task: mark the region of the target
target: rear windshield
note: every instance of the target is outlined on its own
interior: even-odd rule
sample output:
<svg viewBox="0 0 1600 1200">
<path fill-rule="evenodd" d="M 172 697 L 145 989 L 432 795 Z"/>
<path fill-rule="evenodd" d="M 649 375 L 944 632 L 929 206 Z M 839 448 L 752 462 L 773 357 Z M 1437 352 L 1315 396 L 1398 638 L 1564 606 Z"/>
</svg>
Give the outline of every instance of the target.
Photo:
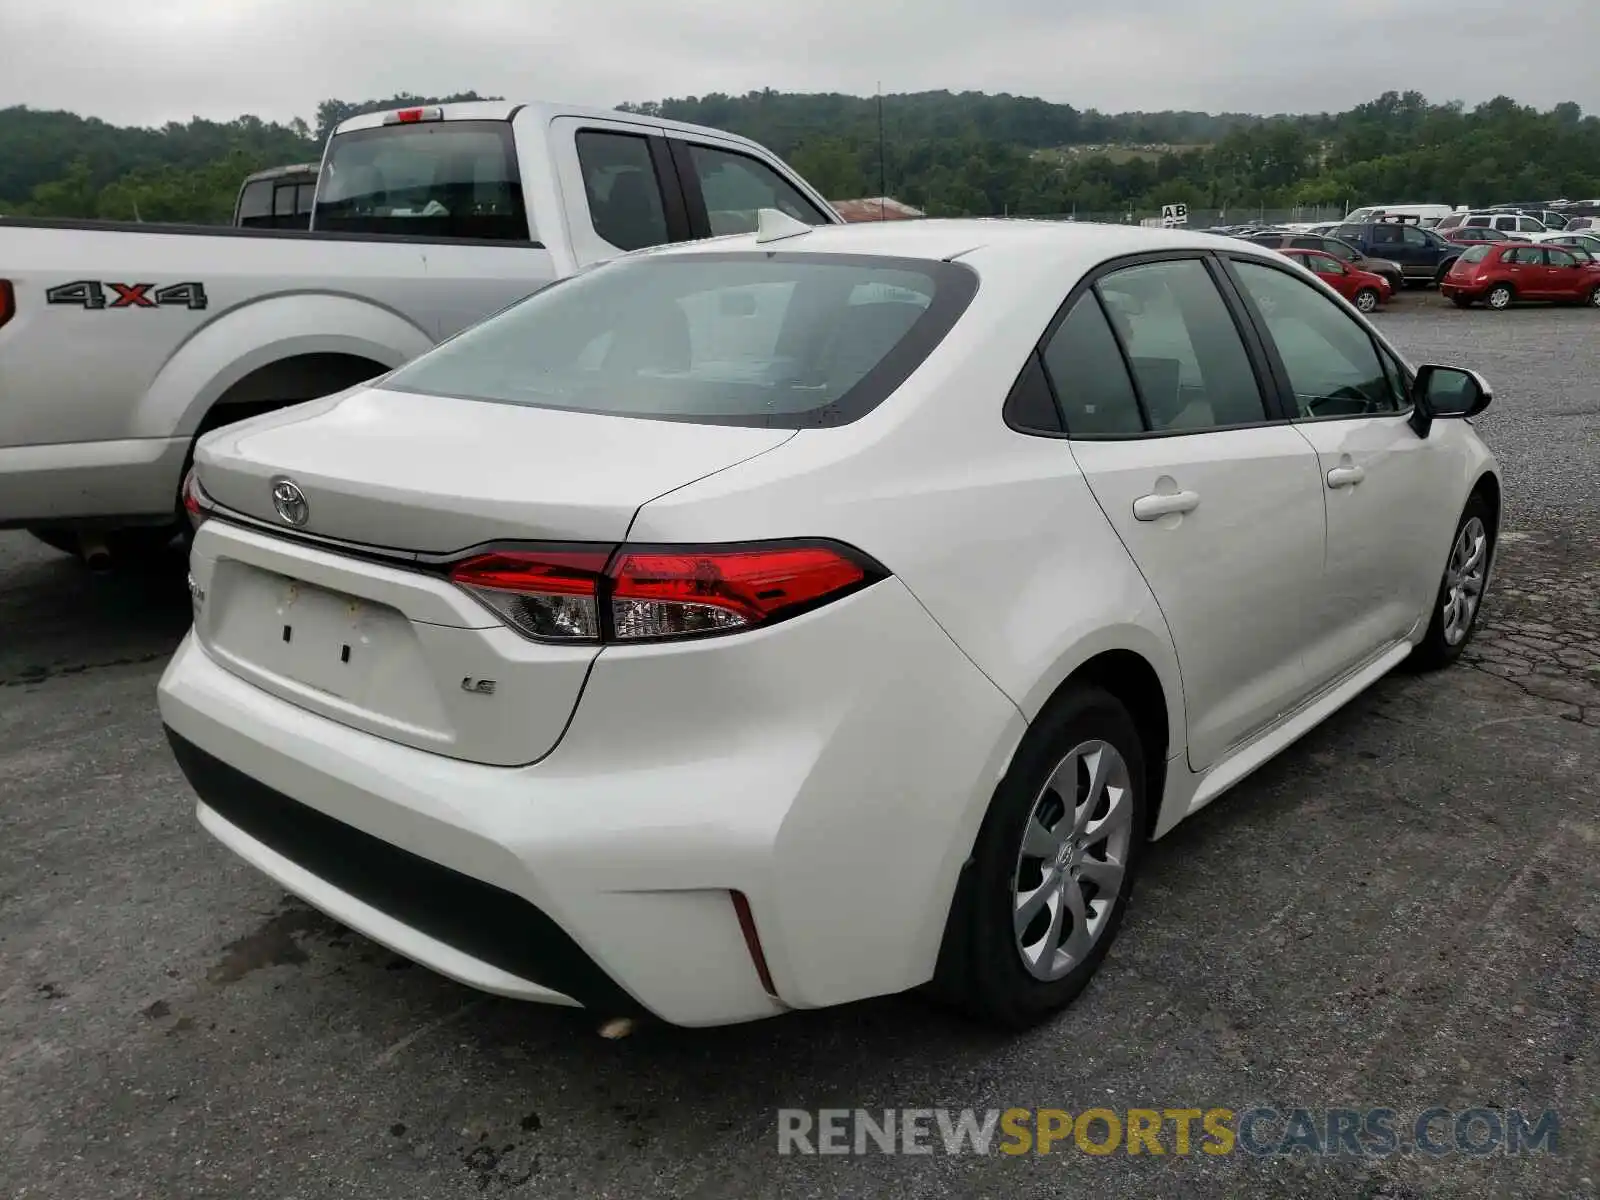
<svg viewBox="0 0 1600 1200">
<path fill-rule="evenodd" d="M 797 428 L 845 423 L 864 414 L 894 391 L 946 335 L 976 290 L 976 275 L 962 264 L 872 256 L 784 253 L 719 252 L 616 260 L 551 286 L 422 355 L 383 380 L 384 388 L 500 403 L 669 420 Z"/>
<path fill-rule="evenodd" d="M 1471 263 L 1482 261 L 1488 256 L 1493 246 L 1481 243 L 1470 246 L 1459 256 L 1461 261 Z"/>
<path fill-rule="evenodd" d="M 431 121 L 352 131 L 333 137 L 320 179 L 312 227 L 322 230 L 413 235 L 424 238 L 463 238 L 526 242 L 530 237 L 509 121 Z"/>
</svg>

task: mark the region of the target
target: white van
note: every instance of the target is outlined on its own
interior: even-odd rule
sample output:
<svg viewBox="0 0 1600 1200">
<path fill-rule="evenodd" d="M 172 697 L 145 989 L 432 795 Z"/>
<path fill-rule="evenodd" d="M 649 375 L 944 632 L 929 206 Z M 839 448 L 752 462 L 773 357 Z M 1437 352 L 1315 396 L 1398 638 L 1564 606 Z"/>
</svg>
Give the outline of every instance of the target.
<svg viewBox="0 0 1600 1200">
<path fill-rule="evenodd" d="M 1387 218 L 1402 218 L 1415 220 L 1421 226 L 1430 228 L 1457 209 L 1450 205 L 1440 204 L 1387 204 L 1358 208 L 1346 216 L 1343 224 L 1363 224 Z"/>
</svg>

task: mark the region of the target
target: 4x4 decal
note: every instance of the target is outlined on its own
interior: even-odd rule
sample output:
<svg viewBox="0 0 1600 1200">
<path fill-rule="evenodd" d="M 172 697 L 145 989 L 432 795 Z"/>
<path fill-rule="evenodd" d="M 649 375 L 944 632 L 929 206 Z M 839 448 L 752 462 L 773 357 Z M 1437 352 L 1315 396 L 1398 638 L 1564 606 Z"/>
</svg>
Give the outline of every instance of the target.
<svg viewBox="0 0 1600 1200">
<path fill-rule="evenodd" d="M 175 307 L 199 310 L 207 309 L 208 299 L 202 282 L 182 282 L 160 287 L 152 283 L 125 283 L 81 280 L 55 286 L 46 291 L 47 303 L 54 305 L 68 305 L 96 311 L 109 309 Z M 108 292 L 115 294 L 108 298 Z"/>
</svg>

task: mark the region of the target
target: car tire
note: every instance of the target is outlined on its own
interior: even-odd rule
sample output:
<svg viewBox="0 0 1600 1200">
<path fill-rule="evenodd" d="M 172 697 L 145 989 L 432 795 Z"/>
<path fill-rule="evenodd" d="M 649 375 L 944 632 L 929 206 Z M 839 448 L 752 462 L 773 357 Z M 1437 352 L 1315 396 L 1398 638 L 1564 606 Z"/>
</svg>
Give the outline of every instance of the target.
<svg viewBox="0 0 1600 1200">
<path fill-rule="evenodd" d="M 1474 300 L 1467 296 L 1458 295 L 1451 298 L 1453 304 L 1458 308 L 1467 309 L 1473 306 Z"/>
<path fill-rule="evenodd" d="M 1108 952 L 1124 917 L 1148 831 L 1144 743 L 1135 722 L 1121 702 L 1101 688 L 1082 686 L 1064 690 L 1047 705 L 1025 735 L 989 806 L 950 914 L 935 992 L 984 1023 L 1011 1030 L 1025 1029 L 1055 1015 L 1082 992 Z M 1063 798 L 1052 785 L 1058 776 L 1071 778 L 1075 795 Z M 1031 916 L 1017 923 L 1022 895 L 1036 900 Z"/>
<path fill-rule="evenodd" d="M 1364 314 L 1373 312 L 1378 308 L 1381 298 L 1377 290 L 1372 288 L 1361 288 L 1354 297 L 1354 303 L 1358 310 Z"/>
<path fill-rule="evenodd" d="M 1490 289 L 1485 298 L 1487 306 L 1492 310 L 1503 311 L 1509 307 L 1515 295 L 1514 291 L 1510 285 L 1505 283 L 1499 283 Z"/>
<path fill-rule="evenodd" d="M 1592 307 L 1600 308 L 1600 286 L 1596 286 L 1589 294 L 1586 301 L 1587 304 Z"/>
<path fill-rule="evenodd" d="M 1410 656 L 1410 665 L 1419 670 L 1437 670 L 1455 662 L 1473 636 L 1480 613 L 1496 543 L 1496 532 L 1491 507 L 1482 495 L 1475 493 L 1467 503 L 1455 528 L 1439 586 L 1434 599 L 1427 631 Z M 1464 604 L 1469 605 L 1464 615 L 1460 607 Z"/>
</svg>

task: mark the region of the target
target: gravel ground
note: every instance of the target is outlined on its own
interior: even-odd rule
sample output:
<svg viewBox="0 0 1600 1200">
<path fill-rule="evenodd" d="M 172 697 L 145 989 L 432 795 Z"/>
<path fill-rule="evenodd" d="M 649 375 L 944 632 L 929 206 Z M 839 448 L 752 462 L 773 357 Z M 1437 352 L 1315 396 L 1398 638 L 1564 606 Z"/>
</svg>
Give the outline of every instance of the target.
<svg viewBox="0 0 1600 1200">
<path fill-rule="evenodd" d="M 643 1030 L 625 1041 L 601 1041 L 589 1016 L 485 998 L 408 964 L 306 909 L 204 836 L 158 728 L 152 688 L 188 620 L 180 569 L 152 582 L 94 580 L 20 534 L 0 536 L 0 1196 L 70 1197 L 831 1196 L 1478 1197 L 1595 1196 L 1600 1170 L 1600 634 L 1600 318 L 1578 311 L 1459 312 L 1410 294 L 1378 320 L 1412 357 L 1480 367 L 1501 389 L 1480 425 L 1506 463 L 1512 518 L 1482 634 L 1464 665 L 1436 676 L 1394 675 L 1154 849 L 1124 932 L 1099 979 L 1063 1018 L 1014 1041 L 993 1037 L 903 997 L 719 1031 Z M 779 1157 L 777 1107 L 1311 1108 L 1388 1106 L 1408 1120 L 1426 1107 L 1560 1110 L 1558 1152 L 1524 1157 L 1253 1158 L 1246 1154 Z"/>
</svg>

